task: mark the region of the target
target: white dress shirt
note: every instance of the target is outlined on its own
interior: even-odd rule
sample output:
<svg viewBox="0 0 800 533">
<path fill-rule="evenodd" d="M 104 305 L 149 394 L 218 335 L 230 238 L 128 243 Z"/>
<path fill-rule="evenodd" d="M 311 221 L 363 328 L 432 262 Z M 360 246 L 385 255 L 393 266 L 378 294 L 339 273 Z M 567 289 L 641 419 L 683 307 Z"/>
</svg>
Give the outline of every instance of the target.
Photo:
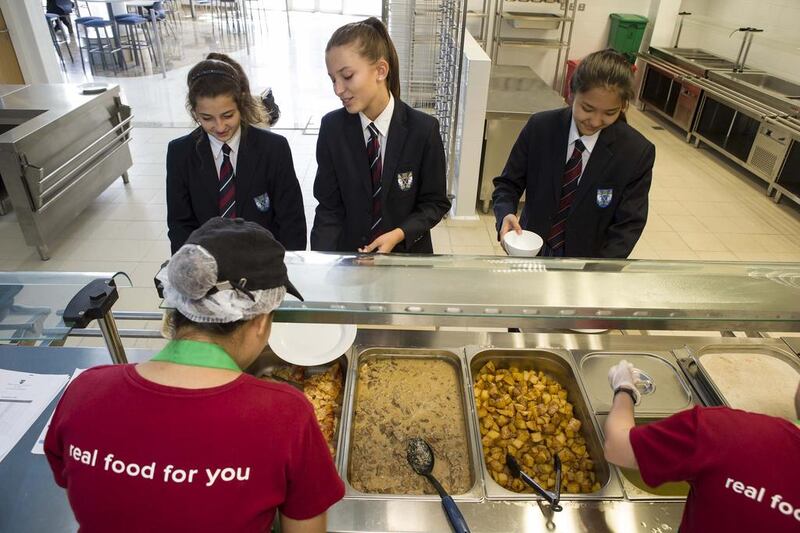
<svg viewBox="0 0 800 533">
<path fill-rule="evenodd" d="M 565 163 L 569 160 L 574 150 L 576 140 L 580 139 L 586 149 L 582 153 L 582 163 L 581 174 L 578 179 L 578 184 L 588 164 L 589 159 L 598 139 L 601 129 L 592 135 L 588 136 L 581 136 L 573 118 L 571 121 L 570 129 L 568 139 L 568 144 L 566 152 Z"/>
<path fill-rule="evenodd" d="M 223 161 L 223 155 L 222 150 L 223 144 L 228 144 L 231 149 L 229 156 L 233 169 L 235 175 L 236 171 L 238 151 L 241 137 L 241 127 L 239 127 L 234 135 L 225 143 L 222 142 L 212 135 L 208 134 L 212 155 L 215 162 L 218 178 Z"/>
<path fill-rule="evenodd" d="M 381 152 L 381 158 L 382 164 L 385 160 L 385 155 L 389 129 L 393 112 L 395 106 L 395 102 L 392 94 L 390 93 L 389 101 L 387 105 L 377 118 L 373 121 L 368 118 L 363 112 L 359 112 L 359 114 L 365 139 L 365 144 L 369 143 L 370 133 L 368 127 L 370 123 L 374 123 L 379 133 L 379 140 Z"/>
</svg>

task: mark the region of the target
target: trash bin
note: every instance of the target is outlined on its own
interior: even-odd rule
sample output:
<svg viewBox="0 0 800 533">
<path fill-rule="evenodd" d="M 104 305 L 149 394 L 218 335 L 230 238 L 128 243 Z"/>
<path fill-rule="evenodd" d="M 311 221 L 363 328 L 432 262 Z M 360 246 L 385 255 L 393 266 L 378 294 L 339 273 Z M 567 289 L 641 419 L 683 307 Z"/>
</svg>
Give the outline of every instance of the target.
<svg viewBox="0 0 800 533">
<path fill-rule="evenodd" d="M 636 54 L 639 50 L 648 19 L 641 15 L 610 13 L 611 23 L 608 40 L 608 46 L 625 55 L 632 64 L 636 59 Z"/>
</svg>

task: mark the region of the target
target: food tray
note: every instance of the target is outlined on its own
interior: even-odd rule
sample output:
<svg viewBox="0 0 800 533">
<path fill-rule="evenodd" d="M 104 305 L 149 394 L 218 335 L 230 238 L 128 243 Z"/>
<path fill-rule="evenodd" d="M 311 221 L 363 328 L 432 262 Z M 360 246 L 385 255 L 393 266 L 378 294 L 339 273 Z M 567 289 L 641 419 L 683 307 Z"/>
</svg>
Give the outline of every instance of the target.
<svg viewBox="0 0 800 533">
<path fill-rule="evenodd" d="M 341 443 L 343 433 L 341 430 L 343 423 L 343 407 L 348 385 L 348 359 L 345 354 L 335 360 L 323 365 L 308 367 L 304 367 L 306 376 L 312 376 L 322 374 L 328 371 L 334 364 L 339 363 L 343 380 L 342 389 L 338 402 L 338 407 L 335 413 L 337 422 L 333 440 L 336 453 L 334 460 L 338 463 L 342 448 Z M 277 369 L 298 366 L 289 364 L 282 360 L 270 350 L 266 349 L 253 364 L 248 370 L 254 375 L 259 378 L 264 377 L 272 373 Z M 275 380 L 276 382 L 281 383 L 281 380 Z"/>
<path fill-rule="evenodd" d="M 519 493 L 508 490 L 496 483 L 489 473 L 480 443 L 479 423 L 472 390 L 476 375 L 483 366 L 491 360 L 500 367 L 505 368 L 512 364 L 523 370 L 540 370 L 556 379 L 568 393 L 568 401 L 574 405 L 573 416 L 582 422 L 581 432 L 586 440 L 589 455 L 594 462 L 597 479 L 601 486 L 600 490 L 592 493 L 574 494 L 562 493 L 561 500 L 593 500 L 622 498 L 622 490 L 616 475 L 605 460 L 599 429 L 585 398 L 583 388 L 570 361 L 568 352 L 557 350 L 529 349 L 485 349 L 468 347 L 467 352 L 470 374 L 470 398 L 478 447 L 478 453 L 487 499 L 492 500 L 541 500 L 539 495 L 531 493 Z"/>
<path fill-rule="evenodd" d="M 693 406 L 693 395 L 673 357 L 667 352 L 661 354 L 650 352 L 588 352 L 574 351 L 579 366 L 581 379 L 586 389 L 588 399 L 596 414 L 609 413 L 613 397 L 607 378 L 609 369 L 623 359 L 631 363 L 643 373 L 643 385 L 640 389 L 642 402 L 636 408 L 637 413 L 652 416 L 665 416 Z"/>
<path fill-rule="evenodd" d="M 715 353 L 740 354 L 744 355 L 754 353 L 778 359 L 788 365 L 800 375 L 800 359 L 786 350 L 771 346 L 755 346 L 751 345 L 743 346 L 729 345 L 707 345 L 695 350 L 688 347 L 688 352 L 692 360 L 696 362 L 698 370 L 698 377 L 702 386 L 706 387 L 715 398 L 719 400 L 721 404 L 729 407 L 742 409 L 746 406 L 733 405 L 715 382 L 710 372 L 703 362 L 704 357 Z M 786 400 L 791 402 L 792 395 Z"/>
<path fill-rule="evenodd" d="M 459 349 L 412 349 L 398 348 L 356 347 L 354 350 L 356 354 L 349 372 L 345 409 L 347 415 L 341 447 L 340 471 L 346 486 L 346 497 L 353 499 L 402 500 L 426 500 L 439 501 L 438 494 L 389 494 L 360 492 L 351 485 L 349 479 L 349 463 L 352 444 L 351 440 L 356 407 L 358 400 L 358 372 L 360 365 L 372 359 L 393 358 L 442 360 L 454 366 L 459 385 L 457 392 L 461 401 L 467 445 L 471 481 L 469 490 L 462 494 L 450 494 L 457 501 L 481 501 L 483 497 L 482 482 L 478 469 L 479 444 L 477 448 L 473 438 L 475 431 L 473 418 L 470 414 L 471 405 L 466 385 L 467 379 L 463 357 L 458 354 Z"/>
</svg>

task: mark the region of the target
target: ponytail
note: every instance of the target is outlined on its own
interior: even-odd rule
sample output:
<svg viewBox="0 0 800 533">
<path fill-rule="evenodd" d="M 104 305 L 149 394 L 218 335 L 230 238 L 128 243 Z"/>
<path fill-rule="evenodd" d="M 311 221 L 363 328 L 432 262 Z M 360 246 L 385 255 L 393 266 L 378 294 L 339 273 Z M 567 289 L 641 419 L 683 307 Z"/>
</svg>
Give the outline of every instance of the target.
<svg viewBox="0 0 800 533">
<path fill-rule="evenodd" d="M 266 113 L 261 101 L 253 96 L 250 92 L 249 81 L 241 65 L 226 54 L 212 52 L 207 55 L 206 59 L 200 62 L 189 71 L 187 78 L 188 89 L 186 107 L 193 116 L 198 99 L 204 97 L 212 98 L 223 95 L 229 95 L 235 102 L 240 113 L 243 133 L 248 126 L 264 122 L 266 118 Z"/>
<path fill-rule="evenodd" d="M 386 60 L 389 66 L 389 70 L 386 80 L 388 90 L 396 99 L 400 99 L 399 62 L 397 53 L 394 45 L 383 22 L 373 16 L 363 21 L 346 24 L 335 31 L 329 40 L 326 47 L 326 53 L 335 47 L 353 44 L 357 45 L 357 52 L 363 57 L 374 63 L 382 59 Z"/>
</svg>

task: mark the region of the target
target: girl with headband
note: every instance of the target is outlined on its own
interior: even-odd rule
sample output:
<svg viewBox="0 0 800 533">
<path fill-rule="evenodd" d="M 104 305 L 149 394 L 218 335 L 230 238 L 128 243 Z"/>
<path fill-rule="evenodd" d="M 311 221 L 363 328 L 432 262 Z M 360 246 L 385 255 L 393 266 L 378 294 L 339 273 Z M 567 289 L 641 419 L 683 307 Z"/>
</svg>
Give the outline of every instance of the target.
<svg viewBox="0 0 800 533">
<path fill-rule="evenodd" d="M 307 234 L 301 189 L 295 173 L 290 146 L 284 137 L 255 126 L 266 121 L 266 113 L 261 101 L 250 93 L 249 81 L 241 66 L 225 54 L 212 53 L 191 69 L 188 75 L 187 108 L 199 127 L 187 135 L 170 142 L 167 155 L 167 216 L 172 254 L 176 252 L 185 242 L 191 232 L 213 217 L 240 218 L 257 223 L 270 231 L 287 250 L 305 250 Z"/>
<path fill-rule="evenodd" d="M 318 202 L 311 238 L 311 250 L 349 252 L 384 252 L 433 253 L 431 230 L 449 210 L 450 202 L 446 193 L 446 161 L 438 123 L 434 117 L 413 109 L 400 100 L 400 85 L 397 53 L 384 24 L 374 17 L 360 22 L 347 24 L 334 31 L 326 47 L 326 66 L 336 95 L 342 100 L 343 108 L 328 113 L 322 120 L 317 145 L 317 172 L 314 185 L 314 195 Z"/>
</svg>

